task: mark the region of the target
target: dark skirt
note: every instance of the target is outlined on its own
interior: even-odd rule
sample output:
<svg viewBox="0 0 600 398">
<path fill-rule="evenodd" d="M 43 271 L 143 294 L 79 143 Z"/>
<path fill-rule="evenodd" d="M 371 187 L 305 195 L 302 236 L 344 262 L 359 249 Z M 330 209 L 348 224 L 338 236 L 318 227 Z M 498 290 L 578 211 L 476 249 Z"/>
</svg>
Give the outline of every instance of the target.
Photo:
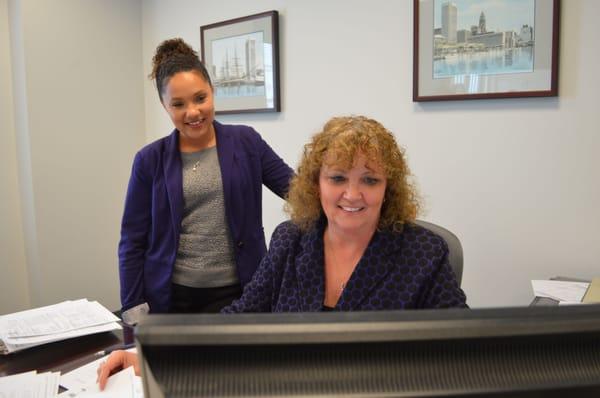
<svg viewBox="0 0 600 398">
<path fill-rule="evenodd" d="M 242 289 L 240 284 L 222 287 L 206 288 L 195 288 L 174 284 L 172 284 L 171 313 L 218 313 L 222 308 L 227 306 L 240 297 L 242 293 Z"/>
</svg>

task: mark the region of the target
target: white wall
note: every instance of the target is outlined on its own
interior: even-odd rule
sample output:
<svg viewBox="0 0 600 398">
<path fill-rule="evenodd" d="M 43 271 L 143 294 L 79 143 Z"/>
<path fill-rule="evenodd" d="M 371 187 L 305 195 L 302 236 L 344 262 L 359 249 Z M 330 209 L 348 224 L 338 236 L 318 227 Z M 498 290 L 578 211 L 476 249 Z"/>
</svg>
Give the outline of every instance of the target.
<svg viewBox="0 0 600 398">
<path fill-rule="evenodd" d="M 144 143 L 143 120 L 143 92 L 141 32 L 141 6 L 139 0 L 122 1 L 70 0 L 43 2 L 32 0 L 8 0 L 11 52 L 2 51 L 11 61 L 13 91 L 2 111 L 10 115 L 13 101 L 14 128 L 8 125 L 3 136 L 14 149 L 16 140 L 19 190 L 16 189 L 14 172 L 1 179 L 12 183 L 5 188 L 10 198 L 10 210 L 14 215 L 9 225 L 2 225 L 1 233 L 11 235 L 6 244 L 14 251 L 13 260 L 2 255 L 2 285 L 20 282 L 27 273 L 30 305 L 37 306 L 80 297 L 101 300 L 108 308 L 117 309 L 119 305 L 116 251 L 123 200 L 133 154 Z M 18 303 L 1 301 L 0 313 L 13 311 L 29 304 L 23 295 L 13 294 Z M 15 156 L 6 160 L 15 170 Z M 22 212 L 22 226 L 18 218 L 20 203 Z M 11 268 L 20 268 L 13 278 Z"/>
<path fill-rule="evenodd" d="M 283 111 L 279 114 L 256 114 L 218 117 L 222 122 L 250 124 L 255 127 L 283 158 L 295 167 L 303 144 L 331 115 L 364 114 L 377 119 L 393 131 L 407 150 L 409 160 L 427 204 L 424 218 L 448 227 L 462 239 L 465 255 L 464 286 L 472 306 L 526 305 L 532 298 L 529 280 L 560 275 L 588 278 L 600 275 L 600 178 L 600 118 L 596 99 L 600 86 L 597 70 L 600 60 L 596 18 L 600 13 L 600 3 L 594 0 L 571 0 L 562 2 L 560 72 L 560 98 L 469 101 L 422 104 L 412 103 L 412 1 L 312 0 L 222 1 L 218 0 L 166 2 L 148 0 L 143 3 L 143 54 L 145 73 L 149 72 L 151 58 L 156 45 L 164 39 L 180 36 L 200 50 L 199 26 L 273 9 L 280 12 L 280 52 Z M 148 81 L 145 87 L 146 129 L 149 141 L 164 135 L 172 128 L 159 104 L 153 87 Z M 281 202 L 269 195 L 265 204 L 265 222 L 268 232 L 285 217 L 281 211 Z"/>
<path fill-rule="evenodd" d="M 0 277 L 0 314 L 23 309 L 30 307 L 28 277 L 25 256 L 19 189 L 17 174 L 17 158 L 13 111 L 10 46 L 8 20 L 8 8 L 6 0 L 0 0 L 0 145 L 0 229 L 0 266 L 2 277 Z"/>
</svg>

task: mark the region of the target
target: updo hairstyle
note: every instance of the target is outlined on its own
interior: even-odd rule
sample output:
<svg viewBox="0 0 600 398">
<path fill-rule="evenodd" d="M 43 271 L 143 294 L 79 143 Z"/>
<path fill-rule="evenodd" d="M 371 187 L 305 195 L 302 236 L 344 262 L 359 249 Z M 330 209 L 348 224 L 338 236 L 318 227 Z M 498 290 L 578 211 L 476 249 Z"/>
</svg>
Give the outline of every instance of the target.
<svg viewBox="0 0 600 398">
<path fill-rule="evenodd" d="M 157 48 L 152 60 L 152 71 L 149 76 L 150 79 L 155 79 L 157 89 L 159 97 L 162 103 L 162 94 L 171 77 L 180 72 L 184 72 L 193 71 L 198 73 L 212 88 L 212 84 L 208 72 L 199 58 L 197 52 L 193 50 L 191 46 L 186 43 L 180 38 L 173 38 L 162 42 Z"/>
</svg>

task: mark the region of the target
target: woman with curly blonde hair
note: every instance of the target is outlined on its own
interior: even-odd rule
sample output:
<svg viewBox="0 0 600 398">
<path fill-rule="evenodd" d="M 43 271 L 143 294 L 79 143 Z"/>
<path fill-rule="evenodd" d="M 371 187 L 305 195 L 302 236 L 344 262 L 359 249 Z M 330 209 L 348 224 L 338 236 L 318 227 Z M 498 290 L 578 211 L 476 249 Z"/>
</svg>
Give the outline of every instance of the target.
<svg viewBox="0 0 600 398">
<path fill-rule="evenodd" d="M 448 261 L 448 249 L 444 240 L 428 230 L 413 224 L 420 204 L 409 180 L 410 174 L 403 155 L 392 134 L 376 121 L 360 116 L 332 118 L 306 147 L 297 174 L 292 180 L 286 208 L 292 219 L 279 225 L 272 235 L 269 251 L 240 298 L 220 311 L 224 313 L 251 312 L 295 312 L 392 310 L 428 308 L 466 307 L 466 296 L 460 288 Z M 100 388 L 104 386 L 109 375 L 116 370 L 128 366 L 138 367 L 137 355 L 116 350 L 98 371 Z"/>
<path fill-rule="evenodd" d="M 386 310 L 417 308 L 466 307 L 466 299 L 448 262 L 448 249 L 444 240 L 428 230 L 413 224 L 419 208 L 418 194 L 410 181 L 410 172 L 401 149 L 392 134 L 377 121 L 361 116 L 333 117 L 306 146 L 296 175 L 291 182 L 286 209 L 292 220 L 280 224 L 273 233 L 267 255 L 239 300 L 224 308 L 221 312 L 268 312 Z"/>
<path fill-rule="evenodd" d="M 334 163 L 345 168 L 350 168 L 358 154 L 366 156 L 369 162 L 376 163 L 383 169 L 387 183 L 378 229 L 390 228 L 401 232 L 404 223 L 414 221 L 419 209 L 419 201 L 416 190 L 409 180 L 410 172 L 404 157 L 404 151 L 398 146 L 394 137 L 386 128 L 377 121 L 359 116 L 354 117 L 334 117 L 324 127 L 322 131 L 315 135 L 310 143 L 305 146 L 303 156 L 296 176 L 292 181 L 286 208 L 293 222 L 305 230 L 311 227 L 322 215 L 322 209 L 319 197 L 319 176 L 322 165 Z"/>
</svg>

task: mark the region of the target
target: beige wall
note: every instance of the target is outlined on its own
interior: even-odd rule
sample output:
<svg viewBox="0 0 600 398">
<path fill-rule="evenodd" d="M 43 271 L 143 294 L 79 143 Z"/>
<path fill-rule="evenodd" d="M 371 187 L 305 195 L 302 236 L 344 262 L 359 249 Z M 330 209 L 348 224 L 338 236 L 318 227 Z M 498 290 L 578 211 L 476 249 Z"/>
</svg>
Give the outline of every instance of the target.
<svg viewBox="0 0 600 398">
<path fill-rule="evenodd" d="M 16 146 L 16 138 L 13 114 L 13 107 L 11 68 L 8 5 L 6 0 L 0 0 L 0 146 L 0 268 L 2 277 L 0 277 L 0 314 L 27 308 L 30 306 L 28 276 L 25 256 L 18 177 L 18 168 Z"/>
<path fill-rule="evenodd" d="M 123 197 L 133 155 L 143 143 L 143 82 L 141 58 L 141 6 L 139 0 L 122 1 L 68 0 L 57 2 L 42 2 L 31 0 L 9 1 L 12 53 L 14 114 L 20 187 L 19 200 L 23 214 L 23 235 L 31 305 L 36 306 L 82 297 L 101 300 L 110 310 L 119 308 L 116 250 Z M 3 312 L 23 307 L 19 304 L 4 305 Z"/>
</svg>

